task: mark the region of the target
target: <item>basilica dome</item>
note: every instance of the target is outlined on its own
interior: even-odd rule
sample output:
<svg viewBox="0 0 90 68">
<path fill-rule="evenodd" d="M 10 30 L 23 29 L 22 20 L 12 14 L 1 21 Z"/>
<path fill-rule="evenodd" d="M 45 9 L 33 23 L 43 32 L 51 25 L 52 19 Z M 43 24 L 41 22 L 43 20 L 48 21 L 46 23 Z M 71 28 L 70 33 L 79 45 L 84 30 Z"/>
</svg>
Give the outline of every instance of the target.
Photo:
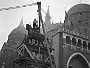
<svg viewBox="0 0 90 68">
<path fill-rule="evenodd" d="M 72 30 L 77 36 L 77 34 L 81 34 L 86 37 L 89 37 L 90 39 L 90 5 L 88 4 L 84 4 L 80 3 L 82 4 L 77 4 L 70 8 L 66 13 L 65 20 L 65 24 L 70 26 L 73 30 Z"/>
<path fill-rule="evenodd" d="M 84 12 L 82 11 L 89 12 L 90 12 L 90 5 L 88 4 L 79 4 L 75 5 L 68 10 L 70 11 L 67 12 L 69 16 L 75 13 L 80 12 Z"/>
<path fill-rule="evenodd" d="M 13 30 L 12 30 L 10 34 L 14 34 L 18 33 L 25 34 L 27 35 L 28 33 L 22 22 L 20 22 L 19 26 Z"/>
<path fill-rule="evenodd" d="M 24 37 L 24 36 L 28 34 L 28 32 L 24 26 L 23 23 L 23 19 L 22 19 L 18 27 L 11 31 L 10 35 L 8 37 L 7 43 L 11 45 L 18 45 L 23 41 Z"/>
</svg>

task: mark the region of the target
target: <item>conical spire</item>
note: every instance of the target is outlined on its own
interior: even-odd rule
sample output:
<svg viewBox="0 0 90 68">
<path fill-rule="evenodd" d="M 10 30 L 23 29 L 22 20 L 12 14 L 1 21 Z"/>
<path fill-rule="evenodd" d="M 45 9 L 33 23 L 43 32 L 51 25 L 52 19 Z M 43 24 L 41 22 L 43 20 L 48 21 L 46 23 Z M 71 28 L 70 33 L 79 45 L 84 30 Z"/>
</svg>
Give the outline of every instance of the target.
<svg viewBox="0 0 90 68">
<path fill-rule="evenodd" d="M 23 20 L 23 16 L 19 25 L 19 27 L 24 27 Z"/>
<path fill-rule="evenodd" d="M 68 19 L 68 15 L 65 9 L 65 23 Z"/>
<path fill-rule="evenodd" d="M 48 6 L 48 9 L 45 17 L 45 23 L 46 25 L 44 25 L 45 26 L 45 31 L 46 33 L 51 30 L 49 28 L 51 28 L 51 22 L 50 19 L 52 18 L 50 17 L 49 8 L 50 6 Z M 50 27 L 48 28 L 48 27 Z"/>
<path fill-rule="evenodd" d="M 50 20 L 52 18 L 50 17 L 49 8 L 51 6 L 47 6 L 48 8 L 45 18 L 45 20 Z"/>
</svg>

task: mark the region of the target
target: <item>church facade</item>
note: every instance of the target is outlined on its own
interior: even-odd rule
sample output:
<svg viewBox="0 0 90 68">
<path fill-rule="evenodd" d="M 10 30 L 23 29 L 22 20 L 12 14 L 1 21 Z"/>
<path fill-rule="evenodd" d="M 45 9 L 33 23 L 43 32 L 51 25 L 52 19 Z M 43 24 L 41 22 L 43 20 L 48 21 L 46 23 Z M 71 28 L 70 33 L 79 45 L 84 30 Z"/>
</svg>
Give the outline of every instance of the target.
<svg viewBox="0 0 90 68">
<path fill-rule="evenodd" d="M 46 25 L 50 25 L 48 26 L 51 27 L 52 30 L 49 30 L 46 26 L 45 29 L 48 30 L 47 33 L 48 38 L 52 41 L 52 45 L 51 45 L 55 50 L 53 52 L 54 57 L 55 61 L 55 64 L 56 68 L 90 68 L 90 5 L 88 4 L 78 4 L 72 7 L 66 12 L 65 13 L 65 19 L 64 23 L 61 23 L 51 24 L 50 19 L 49 9 L 48 8 L 47 14 L 45 18 Z M 23 40 L 24 36 L 27 35 L 27 32 L 23 24 L 23 19 L 22 19 L 18 27 L 13 30 L 8 37 L 8 39 L 6 43 L 4 43 L 0 54 L 0 68 L 13 68 L 13 62 L 13 61 L 15 58 L 16 57 L 15 54 L 17 46 L 19 46 Z M 18 66 L 14 67 L 15 68 L 21 68 L 17 65 Z"/>
<path fill-rule="evenodd" d="M 61 29 L 58 29 L 57 34 L 56 32 L 53 36 L 53 47 L 55 50 L 54 54 L 56 66 L 56 68 L 90 68 L 90 5 L 86 4 L 78 4 L 76 5 L 71 8 L 70 8 L 68 12 L 65 12 L 66 14 L 64 23 L 62 31 Z"/>
</svg>

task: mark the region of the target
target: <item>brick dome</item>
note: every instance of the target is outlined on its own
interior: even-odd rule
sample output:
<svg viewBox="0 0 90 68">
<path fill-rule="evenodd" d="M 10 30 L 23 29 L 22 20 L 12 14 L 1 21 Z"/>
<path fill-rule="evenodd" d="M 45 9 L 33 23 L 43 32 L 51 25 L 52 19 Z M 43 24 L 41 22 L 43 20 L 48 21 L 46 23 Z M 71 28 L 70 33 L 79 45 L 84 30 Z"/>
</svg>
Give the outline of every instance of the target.
<svg viewBox="0 0 90 68">
<path fill-rule="evenodd" d="M 90 5 L 88 4 L 78 4 L 70 8 L 68 12 L 67 12 L 69 16 L 75 13 L 80 12 L 87 11 L 85 12 L 90 12 Z"/>
<path fill-rule="evenodd" d="M 24 26 L 22 21 L 21 21 L 18 27 L 13 30 L 12 30 L 10 34 L 18 34 L 16 33 L 26 34 L 27 36 L 28 33 L 25 27 Z"/>
<path fill-rule="evenodd" d="M 8 44 L 10 44 L 10 45 L 17 45 L 17 44 L 22 42 L 25 35 L 27 35 L 28 34 L 28 32 L 24 26 L 23 24 L 23 19 L 21 21 L 18 27 L 11 31 L 10 35 L 8 36 L 8 40 L 7 41 Z M 13 46 L 14 47 L 14 46 Z M 16 47 L 16 46 L 15 46 Z"/>
</svg>

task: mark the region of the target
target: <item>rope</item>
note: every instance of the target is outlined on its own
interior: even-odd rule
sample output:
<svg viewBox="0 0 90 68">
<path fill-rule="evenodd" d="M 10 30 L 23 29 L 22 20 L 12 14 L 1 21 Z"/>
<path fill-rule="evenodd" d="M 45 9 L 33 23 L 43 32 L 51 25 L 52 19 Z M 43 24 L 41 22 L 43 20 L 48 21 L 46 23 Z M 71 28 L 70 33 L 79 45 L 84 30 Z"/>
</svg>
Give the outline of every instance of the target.
<svg viewBox="0 0 90 68">
<path fill-rule="evenodd" d="M 44 22 L 43 22 L 46 26 L 47 27 L 51 30 L 49 31 L 53 30 Z M 41 9 L 45 14 L 47 14 L 42 8 Z M 50 17 L 54 23 L 56 22 Z"/>
<path fill-rule="evenodd" d="M 43 23 L 51 30 L 49 31 L 53 30 L 44 22 Z"/>
<path fill-rule="evenodd" d="M 56 23 L 54 19 L 50 17 L 53 22 Z M 42 8 L 41 9 L 45 14 L 47 14 Z M 48 26 L 43 22 L 50 30 L 52 30 L 48 27 L 50 26 Z M 57 24 L 56 28 L 57 26 L 58 26 Z M 57 29 L 58 29 L 59 28 L 57 28 Z"/>
<path fill-rule="evenodd" d="M 55 20 L 50 17 L 52 20 L 52 21 L 56 23 Z M 45 14 L 47 14 L 42 8 L 41 9 Z"/>
<path fill-rule="evenodd" d="M 42 17 L 41 13 L 40 13 L 42 26 L 44 35 L 45 37 L 45 39 L 48 51 L 50 60 L 51 68 L 55 68 L 53 66 L 51 57 L 49 49 L 49 43 L 48 45 L 46 34 L 45 29 L 43 23 Z"/>
<path fill-rule="evenodd" d="M 26 7 L 36 5 L 38 3 L 33 3 L 31 4 L 21 5 L 13 7 L 5 8 L 1 8 L 0 11 L 7 10 L 16 9 Z"/>
<path fill-rule="evenodd" d="M 0 11 L 9 10 L 21 8 L 30 6 L 37 5 L 37 3 L 33 3 L 31 4 L 21 5 L 13 7 L 3 8 L 0 9 Z M 52 29 L 44 23 L 50 30 Z M 41 8 L 44 13 L 47 14 L 42 8 Z M 50 18 L 55 22 L 51 17 Z"/>
</svg>

